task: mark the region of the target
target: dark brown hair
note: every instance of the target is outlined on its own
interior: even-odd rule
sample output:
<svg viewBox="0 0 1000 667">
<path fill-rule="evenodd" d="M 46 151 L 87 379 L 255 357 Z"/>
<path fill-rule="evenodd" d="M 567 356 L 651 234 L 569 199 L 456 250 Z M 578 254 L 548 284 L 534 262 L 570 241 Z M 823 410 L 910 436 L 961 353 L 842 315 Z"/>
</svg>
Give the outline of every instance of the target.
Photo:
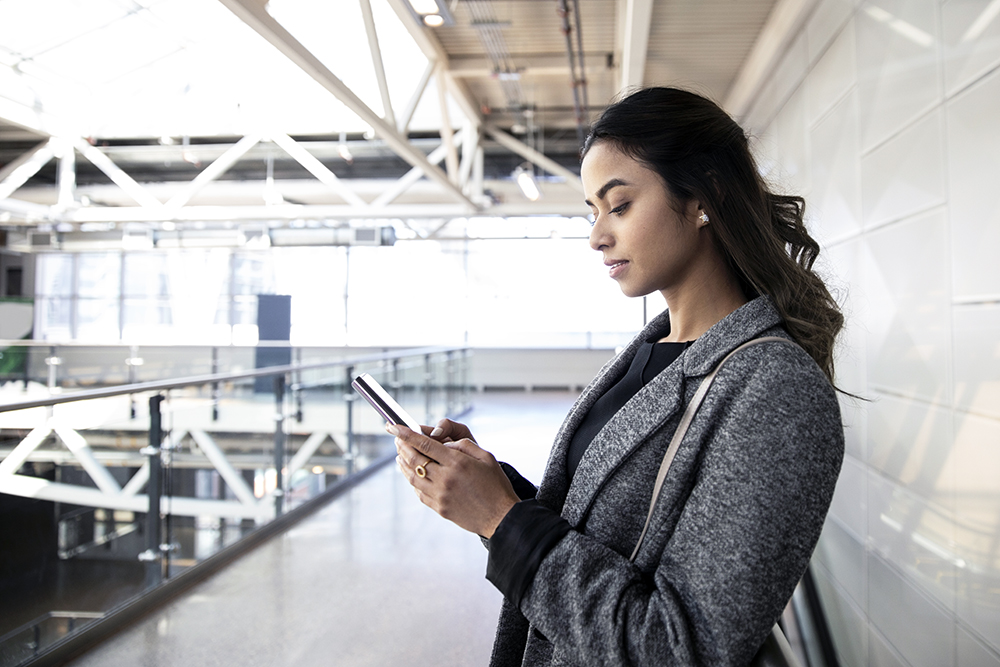
<svg viewBox="0 0 1000 667">
<path fill-rule="evenodd" d="M 638 90 L 611 104 L 594 124 L 582 150 L 583 155 L 597 142 L 607 142 L 656 172 L 664 179 L 671 194 L 681 204 L 696 198 L 709 217 L 717 245 L 737 277 L 746 296 L 765 295 L 771 297 L 792 336 L 810 354 L 833 384 L 834 374 L 833 352 L 835 339 L 845 319 L 821 278 L 812 269 L 819 252 L 819 244 L 808 234 L 803 221 L 805 202 L 802 197 L 774 194 L 759 174 L 743 129 L 714 102 L 686 90 L 656 87 Z"/>
</svg>

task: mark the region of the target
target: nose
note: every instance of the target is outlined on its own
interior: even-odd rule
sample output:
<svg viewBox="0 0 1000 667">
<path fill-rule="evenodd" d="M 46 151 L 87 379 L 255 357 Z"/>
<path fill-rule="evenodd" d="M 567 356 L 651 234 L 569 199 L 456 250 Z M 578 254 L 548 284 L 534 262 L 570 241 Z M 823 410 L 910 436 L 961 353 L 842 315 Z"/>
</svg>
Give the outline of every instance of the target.
<svg viewBox="0 0 1000 667">
<path fill-rule="evenodd" d="M 595 223 L 592 228 L 589 238 L 589 244 L 592 249 L 596 251 L 600 251 L 613 245 L 613 239 L 607 230 L 601 215 L 596 213 Z"/>
</svg>

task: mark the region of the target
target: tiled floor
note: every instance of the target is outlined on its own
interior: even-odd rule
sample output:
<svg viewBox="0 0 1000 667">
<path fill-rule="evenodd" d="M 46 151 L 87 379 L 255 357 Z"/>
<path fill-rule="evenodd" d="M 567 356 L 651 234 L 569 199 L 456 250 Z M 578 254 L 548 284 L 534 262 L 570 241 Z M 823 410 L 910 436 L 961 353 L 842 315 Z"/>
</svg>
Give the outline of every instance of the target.
<svg viewBox="0 0 1000 667">
<path fill-rule="evenodd" d="M 394 466 L 389 466 L 284 534 L 254 551 L 167 606 L 72 663 L 78 667 L 117 665 L 169 667 L 223 666 L 398 665 L 468 666 L 487 663 L 501 596 L 484 578 L 486 552 L 477 538 L 443 520 L 419 503 Z M 475 408 L 466 419 L 481 444 L 537 482 L 553 437 L 573 398 L 570 394 L 487 394 L 476 397 Z"/>
</svg>

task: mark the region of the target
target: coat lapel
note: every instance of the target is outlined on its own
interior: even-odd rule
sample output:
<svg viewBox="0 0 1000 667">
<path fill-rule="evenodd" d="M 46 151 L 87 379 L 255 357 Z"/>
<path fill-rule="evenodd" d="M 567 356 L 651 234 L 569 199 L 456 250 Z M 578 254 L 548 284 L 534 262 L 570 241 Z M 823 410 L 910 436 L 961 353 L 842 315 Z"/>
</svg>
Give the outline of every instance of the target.
<svg viewBox="0 0 1000 667">
<path fill-rule="evenodd" d="M 652 320 L 629 344 L 622 352 L 606 364 L 595 379 L 580 396 L 557 434 L 537 496 L 540 502 L 558 511 L 575 527 L 582 520 L 592 501 L 614 470 L 638 447 L 648 441 L 649 435 L 683 408 L 685 378 L 705 376 L 732 349 L 781 323 L 781 318 L 768 297 L 758 297 L 735 311 L 704 334 L 675 362 L 637 393 L 600 431 L 581 460 L 572 482 L 567 479 L 566 461 L 569 444 L 576 429 L 598 398 L 625 374 L 640 345 L 656 331 L 665 329 L 669 324 L 669 314 L 665 311 Z"/>
<path fill-rule="evenodd" d="M 566 468 L 566 460 L 570 443 L 573 435 L 595 402 L 626 373 L 633 358 L 644 340 L 654 332 L 660 330 L 669 325 L 669 313 L 665 311 L 653 319 L 625 348 L 605 365 L 594 379 L 582 393 L 568 414 L 556 437 L 536 498 L 545 505 L 558 511 L 563 507 L 569 486 Z"/>
<path fill-rule="evenodd" d="M 570 485 L 562 513 L 571 525 L 577 526 L 583 519 L 589 507 L 607 479 L 634 450 L 648 441 L 650 435 L 683 408 L 683 396 L 684 382 L 682 364 L 678 360 L 646 385 L 621 408 L 595 437 L 582 458 Z"/>
</svg>

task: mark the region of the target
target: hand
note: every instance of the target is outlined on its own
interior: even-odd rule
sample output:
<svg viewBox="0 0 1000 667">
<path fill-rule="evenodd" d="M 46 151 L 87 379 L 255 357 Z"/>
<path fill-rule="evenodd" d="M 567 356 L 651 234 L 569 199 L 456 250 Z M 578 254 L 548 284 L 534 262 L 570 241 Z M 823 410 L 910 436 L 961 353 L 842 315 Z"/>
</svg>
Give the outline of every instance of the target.
<svg viewBox="0 0 1000 667">
<path fill-rule="evenodd" d="M 441 419 L 433 429 L 423 426 L 424 434 L 442 443 L 447 443 L 463 439 L 467 439 L 475 443 L 475 439 L 466 425 L 452 421 L 448 419 Z"/>
<path fill-rule="evenodd" d="M 490 538 L 501 521 L 519 499 L 495 458 L 467 437 L 444 444 L 424 434 L 418 434 L 404 426 L 390 426 L 385 429 L 396 438 L 397 464 L 421 501 L 440 515 L 468 531 Z M 468 428 L 450 421 L 457 435 L 462 429 L 468 435 Z M 426 471 L 425 477 L 419 477 L 414 469 L 421 465 Z"/>
</svg>

